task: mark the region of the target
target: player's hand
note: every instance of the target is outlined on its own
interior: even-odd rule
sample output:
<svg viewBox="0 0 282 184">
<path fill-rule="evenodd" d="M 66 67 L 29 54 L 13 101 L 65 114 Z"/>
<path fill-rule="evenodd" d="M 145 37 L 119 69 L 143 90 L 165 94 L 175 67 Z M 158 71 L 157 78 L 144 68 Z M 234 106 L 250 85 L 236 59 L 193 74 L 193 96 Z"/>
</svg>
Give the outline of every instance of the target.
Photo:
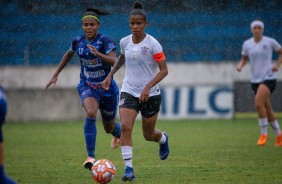
<svg viewBox="0 0 282 184">
<path fill-rule="evenodd" d="M 89 51 L 97 57 L 99 57 L 100 52 L 98 52 L 98 51 L 93 45 L 87 44 L 87 47 L 91 50 Z"/>
<path fill-rule="evenodd" d="M 51 84 L 52 86 L 52 83 L 54 87 L 57 81 L 57 76 L 53 76 L 50 81 L 49 81 L 45 87 L 45 91 L 47 91 Z"/>
<path fill-rule="evenodd" d="M 146 102 L 149 100 L 150 89 L 152 89 L 146 86 L 143 90 L 139 98 L 139 103 Z"/>
<path fill-rule="evenodd" d="M 103 84 L 101 84 L 103 89 L 105 90 L 109 90 L 110 84 L 111 86 L 112 76 L 108 75 L 104 81 L 101 83 Z"/>
<path fill-rule="evenodd" d="M 236 69 L 239 73 L 240 71 L 241 73 L 242 67 L 239 63 L 236 67 Z"/>
<path fill-rule="evenodd" d="M 272 67 L 272 71 L 275 72 L 279 71 L 279 66 L 275 65 Z"/>
</svg>

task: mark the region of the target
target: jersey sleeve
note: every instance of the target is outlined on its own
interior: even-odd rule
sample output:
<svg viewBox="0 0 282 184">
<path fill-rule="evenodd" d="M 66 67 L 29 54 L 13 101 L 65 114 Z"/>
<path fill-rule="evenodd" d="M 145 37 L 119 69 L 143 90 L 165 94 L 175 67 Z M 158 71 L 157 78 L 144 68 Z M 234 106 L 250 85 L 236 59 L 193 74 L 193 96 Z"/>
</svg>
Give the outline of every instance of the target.
<svg viewBox="0 0 282 184">
<path fill-rule="evenodd" d="M 244 56 L 248 56 L 247 47 L 246 45 L 248 44 L 245 42 L 244 41 L 242 48 L 242 50 L 241 55 Z"/>
<path fill-rule="evenodd" d="M 154 40 L 152 44 L 152 53 L 154 58 L 156 62 L 159 62 L 165 60 L 165 56 L 163 52 L 163 49 L 159 42 L 156 40 Z"/>
<path fill-rule="evenodd" d="M 74 38 L 72 42 L 71 43 L 70 49 L 68 49 L 72 52 L 76 52 L 77 42 L 77 38 Z"/>
<path fill-rule="evenodd" d="M 105 50 L 105 54 L 107 54 L 111 52 L 111 51 L 115 51 L 117 46 L 116 46 L 115 42 L 114 42 L 108 37 L 104 35 L 103 38 L 103 46 Z"/>
<path fill-rule="evenodd" d="M 121 39 L 120 42 L 120 50 L 121 54 L 125 54 L 125 48 L 124 43 L 124 39 Z"/>
<path fill-rule="evenodd" d="M 278 51 L 281 47 L 281 46 L 275 39 L 271 39 L 271 46 L 274 51 Z"/>
</svg>

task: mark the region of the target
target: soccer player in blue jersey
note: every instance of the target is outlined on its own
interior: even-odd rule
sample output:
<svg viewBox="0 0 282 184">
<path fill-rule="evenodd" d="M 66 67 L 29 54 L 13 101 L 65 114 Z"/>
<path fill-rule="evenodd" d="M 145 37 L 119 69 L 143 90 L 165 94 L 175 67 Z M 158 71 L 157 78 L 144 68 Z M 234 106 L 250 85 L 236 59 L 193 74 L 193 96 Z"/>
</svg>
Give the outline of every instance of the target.
<svg viewBox="0 0 282 184">
<path fill-rule="evenodd" d="M 0 184 L 15 184 L 15 183 L 12 179 L 7 176 L 6 175 L 4 169 L 4 161 L 3 156 L 4 152 L 3 143 L 2 126 L 4 124 L 6 116 L 7 108 L 7 101 L 4 90 L 0 85 Z"/>
<path fill-rule="evenodd" d="M 116 45 L 108 36 L 98 33 L 100 25 L 99 15 L 106 15 L 109 13 L 92 8 L 88 8 L 82 19 L 82 28 L 84 32 L 84 35 L 77 37 L 72 41 L 70 49 L 65 53 L 56 71 L 49 82 L 46 84 L 45 92 L 51 84 L 55 85 L 57 81 L 59 74 L 71 59 L 76 51 L 80 59 L 81 68 L 80 79 L 77 89 L 84 109 L 85 109 L 86 115 L 84 129 L 84 133 L 88 157 L 83 165 L 87 169 L 91 169 L 91 168 L 95 161 L 96 126 L 96 117 L 98 109 L 100 109 L 103 125 L 106 133 L 110 133 L 114 136 L 111 143 L 112 148 L 116 148 L 120 145 L 119 140 L 121 132 L 120 124 L 115 122 L 116 113 L 117 109 L 119 92 L 118 88 L 114 80 L 112 82 L 108 91 L 103 90 L 101 84 L 110 71 L 116 60 Z"/>
</svg>

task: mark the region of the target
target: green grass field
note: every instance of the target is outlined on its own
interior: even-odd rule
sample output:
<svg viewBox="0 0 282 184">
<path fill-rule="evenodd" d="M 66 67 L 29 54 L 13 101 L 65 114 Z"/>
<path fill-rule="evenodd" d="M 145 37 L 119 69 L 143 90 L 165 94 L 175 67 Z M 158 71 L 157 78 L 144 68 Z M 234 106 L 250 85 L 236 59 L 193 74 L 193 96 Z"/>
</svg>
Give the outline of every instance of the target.
<svg viewBox="0 0 282 184">
<path fill-rule="evenodd" d="M 263 147 L 257 147 L 256 142 L 260 132 L 255 119 L 243 120 L 204 120 L 158 121 L 157 127 L 168 132 L 171 152 L 170 155 L 166 161 L 161 161 L 158 157 L 158 144 L 144 141 L 141 130 L 141 124 L 136 122 L 134 132 L 134 164 L 136 179 L 134 183 L 152 184 L 157 183 L 165 184 L 186 183 L 282 183 L 282 148 L 274 147 L 275 136 L 269 127 L 270 138 L 267 145 Z M 21 184 L 81 184 L 94 183 L 88 170 L 83 169 L 82 164 L 86 156 L 83 133 L 83 122 L 55 122 L 53 123 L 8 123 L 4 126 L 5 144 L 5 161 L 7 173 Z M 105 134 L 100 123 L 98 123 L 98 132 L 96 154 L 97 158 L 106 158 L 112 161 L 116 166 L 117 170 L 117 174 L 112 183 L 124 183 L 120 180 L 124 170 L 120 149 L 114 150 L 110 149 L 110 144 L 111 136 Z"/>
</svg>

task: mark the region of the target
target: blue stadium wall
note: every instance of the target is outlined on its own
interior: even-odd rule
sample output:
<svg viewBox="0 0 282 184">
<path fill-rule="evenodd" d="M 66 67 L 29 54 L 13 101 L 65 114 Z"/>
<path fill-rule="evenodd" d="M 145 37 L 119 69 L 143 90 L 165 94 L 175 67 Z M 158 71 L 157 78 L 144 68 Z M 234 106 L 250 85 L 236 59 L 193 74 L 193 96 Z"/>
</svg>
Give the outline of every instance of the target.
<svg viewBox="0 0 282 184">
<path fill-rule="evenodd" d="M 171 1 L 165 0 L 155 0 L 153 1 L 144 1 L 145 8 L 148 12 L 149 24 L 146 32 L 158 39 L 163 46 L 168 61 L 199 62 L 197 61 L 211 62 L 234 61 L 239 60 L 241 48 L 243 41 L 251 36 L 249 25 L 251 21 L 258 18 L 263 20 L 266 26 L 265 34 L 276 39 L 281 43 L 282 41 L 282 1 L 275 0 L 269 1 L 264 0 L 258 1 L 251 1 L 219 0 L 215 1 L 201 0 L 202 1 L 190 0 Z M 0 65 L 7 65 L 15 64 L 20 65 L 26 65 L 57 64 L 64 52 L 68 50 L 72 39 L 77 36 L 82 34 L 81 27 L 81 17 L 87 6 L 94 6 L 106 10 L 113 14 L 101 18 L 101 27 L 100 32 L 108 35 L 118 44 L 120 39 L 129 34 L 128 15 L 131 6 L 134 1 L 124 0 L 116 1 L 112 0 L 106 1 L 76 1 L 72 0 L 68 1 L 58 0 L 45 1 L 41 0 L 29 0 L 25 1 L 15 0 L 3 0 L 0 5 L 1 10 L 0 15 L 1 26 Z M 71 63 L 78 63 L 77 57 Z"/>
</svg>

